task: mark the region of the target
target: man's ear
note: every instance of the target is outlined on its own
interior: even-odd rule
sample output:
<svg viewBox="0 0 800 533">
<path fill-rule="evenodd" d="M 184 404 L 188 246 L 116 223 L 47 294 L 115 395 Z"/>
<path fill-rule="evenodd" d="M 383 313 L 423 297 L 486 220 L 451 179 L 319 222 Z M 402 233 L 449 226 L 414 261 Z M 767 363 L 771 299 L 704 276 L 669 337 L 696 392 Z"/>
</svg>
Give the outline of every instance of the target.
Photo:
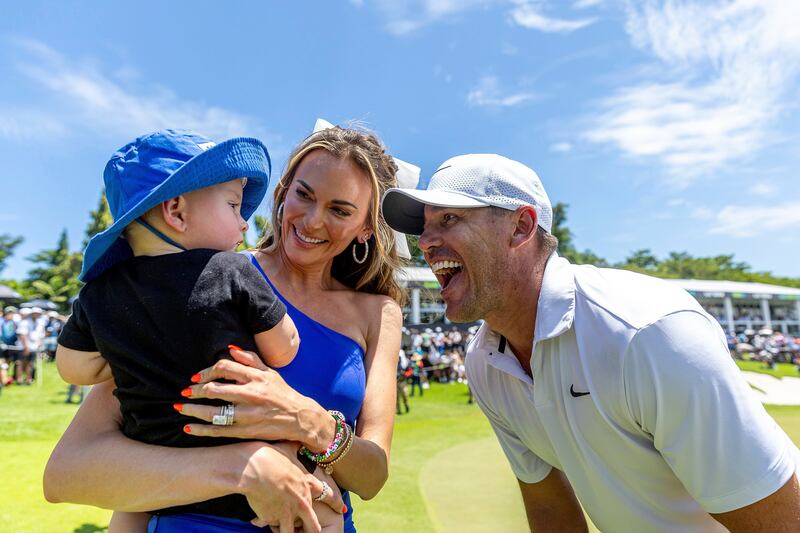
<svg viewBox="0 0 800 533">
<path fill-rule="evenodd" d="M 537 231 L 538 218 L 535 209 L 530 206 L 523 206 L 516 209 L 512 216 L 512 221 L 514 225 L 513 231 L 511 237 L 511 248 L 517 248 L 529 242 L 534 239 Z"/>
<path fill-rule="evenodd" d="M 186 217 L 186 207 L 187 201 L 185 196 L 181 195 L 161 203 L 161 214 L 163 219 L 167 226 L 176 231 L 181 233 L 185 232 L 187 228 Z"/>
</svg>

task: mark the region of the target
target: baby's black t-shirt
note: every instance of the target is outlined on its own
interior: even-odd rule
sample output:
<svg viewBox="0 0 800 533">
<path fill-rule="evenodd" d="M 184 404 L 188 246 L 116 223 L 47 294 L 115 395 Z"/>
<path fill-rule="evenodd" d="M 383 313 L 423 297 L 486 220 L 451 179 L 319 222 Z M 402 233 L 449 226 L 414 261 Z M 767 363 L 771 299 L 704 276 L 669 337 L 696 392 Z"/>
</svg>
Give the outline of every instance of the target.
<svg viewBox="0 0 800 533">
<path fill-rule="evenodd" d="M 86 285 L 73 305 L 73 312 L 59 336 L 59 344 L 79 351 L 99 351 L 110 365 L 117 387 L 114 393 L 119 400 L 123 419 L 122 430 L 125 435 L 141 442 L 176 447 L 215 446 L 237 441 L 233 439 L 191 436 L 183 432 L 184 425 L 196 421 L 175 412 L 173 404 L 193 401 L 180 395 L 180 391 L 191 384 L 190 376 L 222 359 L 229 357 L 228 345 L 235 344 L 246 350 L 257 351 L 253 335 L 273 328 L 286 315 L 286 309 L 248 257 L 241 254 L 204 249 L 196 249 L 179 253 L 156 256 L 137 256 L 116 265 Z M 249 520 L 254 517 L 242 496 L 231 496 L 168 511 L 201 512 Z M 222 405 L 218 400 L 196 400 L 203 404 Z"/>
</svg>

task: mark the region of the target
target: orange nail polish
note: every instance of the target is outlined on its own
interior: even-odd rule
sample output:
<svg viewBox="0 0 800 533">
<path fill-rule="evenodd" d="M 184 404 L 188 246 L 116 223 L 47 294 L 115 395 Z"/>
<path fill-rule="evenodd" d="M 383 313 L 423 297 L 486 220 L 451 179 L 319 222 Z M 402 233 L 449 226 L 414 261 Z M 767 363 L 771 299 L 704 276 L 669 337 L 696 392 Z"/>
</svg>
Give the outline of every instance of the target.
<svg viewBox="0 0 800 533">
<path fill-rule="evenodd" d="M 344 515 L 347 511 L 347 506 L 345 505 L 344 504 L 342 508 L 342 512 Z"/>
<path fill-rule="evenodd" d="M 230 349 L 241 351 L 245 351 L 243 349 L 233 344 L 229 344 L 228 347 Z"/>
<path fill-rule="evenodd" d="M 174 403 L 173 406 L 174 409 L 179 412 L 182 412 L 183 408 L 183 404 L 181 403 Z"/>
<path fill-rule="evenodd" d="M 197 373 L 190 378 L 191 382 L 195 383 L 199 383 L 200 382 L 202 378 L 201 374 Z"/>
<path fill-rule="evenodd" d="M 191 429 L 189 425 L 185 425 L 183 429 L 185 433 L 191 433 Z"/>
<path fill-rule="evenodd" d="M 192 389 L 190 388 L 186 388 L 182 390 L 180 394 L 185 397 L 191 397 L 192 395 Z"/>
</svg>

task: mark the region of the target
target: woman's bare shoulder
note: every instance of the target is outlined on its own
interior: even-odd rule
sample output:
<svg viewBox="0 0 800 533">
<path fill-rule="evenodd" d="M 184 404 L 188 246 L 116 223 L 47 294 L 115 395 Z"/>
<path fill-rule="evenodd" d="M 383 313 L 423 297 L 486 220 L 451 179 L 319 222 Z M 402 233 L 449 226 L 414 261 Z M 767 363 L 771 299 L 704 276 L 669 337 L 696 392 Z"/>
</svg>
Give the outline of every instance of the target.
<svg viewBox="0 0 800 533">
<path fill-rule="evenodd" d="M 380 337 L 387 328 L 400 330 L 403 318 L 401 308 L 395 300 L 388 296 L 379 294 L 359 293 L 359 306 L 364 322 L 368 327 L 367 334 L 367 338 L 374 337 Z"/>
</svg>

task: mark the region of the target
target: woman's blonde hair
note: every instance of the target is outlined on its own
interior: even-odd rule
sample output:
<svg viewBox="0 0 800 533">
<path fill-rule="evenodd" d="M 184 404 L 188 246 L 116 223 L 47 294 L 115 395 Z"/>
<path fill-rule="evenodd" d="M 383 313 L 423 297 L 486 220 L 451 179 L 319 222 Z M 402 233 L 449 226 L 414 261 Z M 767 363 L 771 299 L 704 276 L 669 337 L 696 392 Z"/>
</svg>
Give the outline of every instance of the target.
<svg viewBox="0 0 800 533">
<path fill-rule="evenodd" d="M 365 172 L 370 178 L 372 193 L 368 214 L 368 222 L 373 231 L 369 241 L 369 253 L 365 262 L 361 264 L 354 262 L 351 246 L 359 242 L 355 239 L 348 248 L 333 259 L 332 276 L 345 285 L 361 292 L 386 295 L 392 298 L 401 306 L 405 303 L 406 295 L 394 276 L 401 265 L 396 251 L 394 234 L 380 214 L 380 200 L 387 189 L 396 186 L 397 166 L 375 134 L 360 129 L 344 128 L 337 126 L 316 132 L 305 139 L 290 155 L 286 169 L 274 190 L 271 229 L 258 245 L 258 249 L 269 252 L 278 249 L 282 240 L 280 219 L 282 205 L 299 164 L 313 150 L 324 150 L 338 159 L 348 159 Z M 364 245 L 358 244 L 357 251 L 360 256 Z"/>
</svg>

